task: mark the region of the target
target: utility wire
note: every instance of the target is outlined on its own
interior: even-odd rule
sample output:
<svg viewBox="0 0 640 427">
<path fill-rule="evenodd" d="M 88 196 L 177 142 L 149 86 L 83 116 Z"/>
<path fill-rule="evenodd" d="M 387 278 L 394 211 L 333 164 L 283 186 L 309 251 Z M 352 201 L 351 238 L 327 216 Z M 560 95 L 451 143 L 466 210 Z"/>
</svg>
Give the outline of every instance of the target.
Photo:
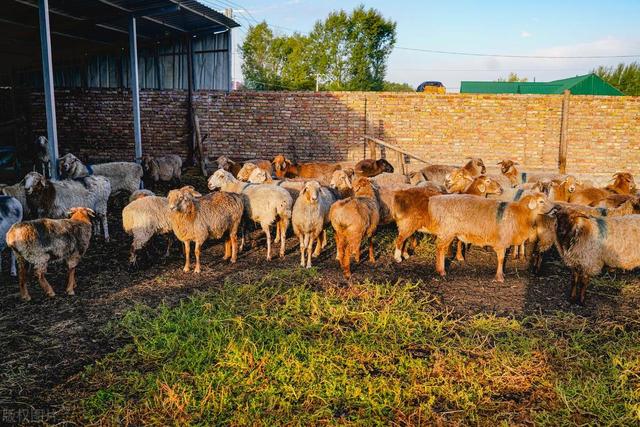
<svg viewBox="0 0 640 427">
<path fill-rule="evenodd" d="M 533 55 L 522 55 L 500 54 L 492 54 L 478 53 L 464 52 L 446 51 L 426 49 L 406 47 L 397 46 L 393 49 L 439 54 L 455 55 L 466 56 L 487 57 L 512 58 L 544 59 L 596 59 L 619 58 L 633 58 L 640 57 L 640 54 L 632 55 L 634 54 L 626 55 L 598 55 L 576 56 L 555 56 Z"/>
</svg>

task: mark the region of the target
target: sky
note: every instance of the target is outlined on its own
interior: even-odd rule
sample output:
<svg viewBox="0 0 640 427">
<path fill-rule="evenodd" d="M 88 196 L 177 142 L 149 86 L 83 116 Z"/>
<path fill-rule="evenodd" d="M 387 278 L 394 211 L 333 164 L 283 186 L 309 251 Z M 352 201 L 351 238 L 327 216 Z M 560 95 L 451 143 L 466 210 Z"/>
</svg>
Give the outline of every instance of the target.
<svg viewBox="0 0 640 427">
<path fill-rule="evenodd" d="M 599 65 L 612 65 L 622 62 L 640 61 L 640 0 L 583 1 L 517 1 L 395 0 L 356 1 L 346 0 L 205 0 L 219 9 L 221 4 L 234 4 L 234 16 L 243 26 L 243 30 L 234 30 L 235 45 L 241 43 L 250 22 L 266 20 L 278 33 L 289 34 L 293 31 L 307 33 L 316 21 L 325 17 L 333 10 L 341 9 L 350 10 L 360 4 L 378 9 L 385 17 L 397 23 L 397 46 L 388 60 L 387 80 L 407 83 L 414 87 L 424 80 L 442 81 L 450 92 L 458 92 L 461 80 L 494 80 L 514 72 L 530 80 L 545 81 L 586 74 Z M 590 56 L 639 55 L 634 58 L 563 59 L 481 57 L 419 52 L 399 49 L 404 48 L 505 55 L 565 56 Z M 240 56 L 236 51 L 235 79 L 241 80 Z"/>
</svg>

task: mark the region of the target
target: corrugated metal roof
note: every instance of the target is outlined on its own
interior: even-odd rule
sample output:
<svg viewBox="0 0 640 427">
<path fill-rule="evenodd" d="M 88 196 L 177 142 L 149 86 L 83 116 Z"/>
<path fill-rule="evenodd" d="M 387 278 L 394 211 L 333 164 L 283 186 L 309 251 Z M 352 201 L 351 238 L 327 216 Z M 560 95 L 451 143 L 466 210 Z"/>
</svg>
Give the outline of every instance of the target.
<svg viewBox="0 0 640 427">
<path fill-rule="evenodd" d="M 568 90 L 575 95 L 591 95 L 620 96 L 624 94 L 595 74 L 590 74 L 547 82 L 497 82 L 475 81 L 462 81 L 460 93 L 491 93 L 498 94 L 502 93 L 523 94 L 562 94 L 564 90 Z"/>
</svg>

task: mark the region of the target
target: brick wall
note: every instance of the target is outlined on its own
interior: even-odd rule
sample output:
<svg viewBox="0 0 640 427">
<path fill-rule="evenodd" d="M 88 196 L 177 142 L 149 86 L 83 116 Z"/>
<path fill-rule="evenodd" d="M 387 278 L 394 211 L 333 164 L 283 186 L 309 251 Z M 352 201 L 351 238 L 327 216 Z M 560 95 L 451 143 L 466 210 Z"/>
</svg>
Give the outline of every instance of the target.
<svg viewBox="0 0 640 427">
<path fill-rule="evenodd" d="M 504 158 L 512 158 L 531 169 L 557 169 L 560 132 L 562 96 L 449 94 L 433 95 L 412 93 L 314 92 L 222 92 L 202 91 L 194 94 L 203 134 L 209 135 L 204 148 L 211 160 L 222 154 L 243 159 L 258 157 L 268 158 L 277 153 L 283 153 L 300 161 L 315 160 L 359 160 L 363 154 L 363 134 L 367 133 L 404 148 L 434 163 L 461 163 L 466 156 L 480 155 L 489 166 Z M 593 174 L 603 178 L 618 170 L 640 171 L 640 97 L 607 97 L 571 96 L 569 108 L 567 171 L 583 176 Z M 104 90 L 100 91 L 56 91 L 61 150 L 77 152 L 90 160 L 129 159 L 133 156 L 133 143 L 130 95 L 123 91 Z M 188 135 L 186 91 L 142 91 L 143 151 L 157 153 L 173 152 L 186 156 Z M 42 94 L 33 94 L 34 131 L 40 132 L 45 128 Z"/>
</svg>

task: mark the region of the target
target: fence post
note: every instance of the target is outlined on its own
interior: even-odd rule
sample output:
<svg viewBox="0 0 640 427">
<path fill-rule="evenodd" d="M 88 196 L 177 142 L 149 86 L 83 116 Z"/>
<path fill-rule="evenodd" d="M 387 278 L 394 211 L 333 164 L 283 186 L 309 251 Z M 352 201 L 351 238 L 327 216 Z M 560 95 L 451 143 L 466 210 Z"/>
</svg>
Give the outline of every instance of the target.
<svg viewBox="0 0 640 427">
<path fill-rule="evenodd" d="M 377 159 L 377 154 L 376 143 L 373 141 L 369 139 L 367 140 L 369 151 L 369 158 L 373 159 Z"/>
<path fill-rule="evenodd" d="M 561 123 L 560 136 L 559 159 L 559 173 L 564 174 L 566 173 L 567 157 L 567 149 L 568 127 L 569 106 L 570 92 L 569 90 L 565 90 L 563 95 Z"/>
</svg>

